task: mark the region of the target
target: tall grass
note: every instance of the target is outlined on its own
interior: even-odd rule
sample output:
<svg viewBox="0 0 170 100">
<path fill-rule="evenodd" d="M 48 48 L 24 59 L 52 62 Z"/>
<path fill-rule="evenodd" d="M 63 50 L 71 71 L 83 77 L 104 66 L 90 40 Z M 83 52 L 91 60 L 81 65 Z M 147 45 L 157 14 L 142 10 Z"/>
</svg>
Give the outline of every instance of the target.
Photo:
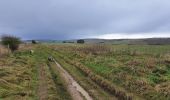
<svg viewBox="0 0 170 100">
<path fill-rule="evenodd" d="M 1 57 L 10 53 L 10 51 L 6 48 L 1 45 L 0 46 L 0 57 Z"/>
<path fill-rule="evenodd" d="M 130 91 L 135 94 L 139 95 L 147 99 L 153 100 L 160 99 L 164 99 L 166 100 L 170 98 L 169 93 L 170 95 L 170 92 L 166 89 L 164 88 L 169 88 L 170 85 L 166 84 L 170 82 L 170 66 L 169 68 L 170 60 L 170 46 L 168 45 L 100 45 L 96 44 L 96 45 L 92 44 L 94 45 L 62 45 L 55 47 L 64 57 L 83 64 L 84 66 L 88 68 L 94 73 L 101 76 L 119 86 L 125 88 L 125 90 Z M 160 90 L 158 91 L 154 90 L 156 89 Z M 161 91 L 161 90 L 165 90 L 166 91 Z"/>
</svg>

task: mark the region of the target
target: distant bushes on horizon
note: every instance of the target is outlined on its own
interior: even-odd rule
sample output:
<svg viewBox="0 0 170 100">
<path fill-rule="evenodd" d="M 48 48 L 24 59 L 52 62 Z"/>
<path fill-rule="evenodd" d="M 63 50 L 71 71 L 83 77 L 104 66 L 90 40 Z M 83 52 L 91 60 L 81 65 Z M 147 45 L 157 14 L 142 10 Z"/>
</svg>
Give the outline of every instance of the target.
<svg viewBox="0 0 170 100">
<path fill-rule="evenodd" d="M 76 43 L 84 44 L 86 42 L 82 39 L 80 39 L 76 41 L 78 42 Z"/>
</svg>

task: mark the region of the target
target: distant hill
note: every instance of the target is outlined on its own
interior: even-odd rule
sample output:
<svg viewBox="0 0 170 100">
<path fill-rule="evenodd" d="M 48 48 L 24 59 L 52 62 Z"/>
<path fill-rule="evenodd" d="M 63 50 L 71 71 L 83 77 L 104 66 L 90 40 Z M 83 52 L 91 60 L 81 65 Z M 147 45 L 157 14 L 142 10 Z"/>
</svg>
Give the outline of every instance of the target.
<svg viewBox="0 0 170 100">
<path fill-rule="evenodd" d="M 138 44 L 143 44 L 158 45 L 165 45 L 170 44 L 170 38 L 146 38 L 144 39 L 108 39 L 110 40 L 106 39 L 84 39 L 85 41 L 85 43 L 92 43 L 107 44 L 131 44 L 129 45 Z M 77 40 L 68 40 L 65 42 L 72 43 L 74 42 L 75 44 Z"/>
<path fill-rule="evenodd" d="M 147 38 L 143 39 L 84 39 L 85 41 L 85 43 L 105 44 L 130 44 L 128 45 L 142 44 L 157 45 L 169 45 L 170 43 L 170 38 Z M 62 40 L 64 41 L 60 40 L 35 40 L 41 43 L 64 43 L 62 42 L 67 43 L 77 43 L 77 40 L 75 39 L 73 40 Z M 31 43 L 31 40 L 26 40 L 23 42 Z"/>
<path fill-rule="evenodd" d="M 39 43 L 62 43 L 62 41 L 60 40 L 35 40 Z M 32 43 L 32 40 L 25 40 L 22 42 L 31 43 Z"/>
</svg>

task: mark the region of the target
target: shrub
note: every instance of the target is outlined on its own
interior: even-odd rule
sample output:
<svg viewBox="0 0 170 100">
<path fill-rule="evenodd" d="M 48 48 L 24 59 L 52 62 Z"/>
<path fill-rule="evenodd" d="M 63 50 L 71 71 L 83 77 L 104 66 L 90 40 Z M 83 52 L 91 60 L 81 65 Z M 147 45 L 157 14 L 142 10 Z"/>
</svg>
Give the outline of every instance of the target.
<svg viewBox="0 0 170 100">
<path fill-rule="evenodd" d="M 77 43 L 85 44 L 84 43 L 86 42 L 82 39 L 78 40 L 77 39 Z"/>
<path fill-rule="evenodd" d="M 19 45 L 21 42 L 20 38 L 13 36 L 8 35 L 4 35 L 3 37 L 2 35 L 1 41 L 2 39 L 2 43 L 5 47 L 6 46 L 13 52 L 18 49 Z"/>
<path fill-rule="evenodd" d="M 63 41 L 63 43 L 66 43 L 66 41 Z"/>
<path fill-rule="evenodd" d="M 37 44 L 37 41 L 33 40 L 32 39 L 32 44 Z"/>
</svg>

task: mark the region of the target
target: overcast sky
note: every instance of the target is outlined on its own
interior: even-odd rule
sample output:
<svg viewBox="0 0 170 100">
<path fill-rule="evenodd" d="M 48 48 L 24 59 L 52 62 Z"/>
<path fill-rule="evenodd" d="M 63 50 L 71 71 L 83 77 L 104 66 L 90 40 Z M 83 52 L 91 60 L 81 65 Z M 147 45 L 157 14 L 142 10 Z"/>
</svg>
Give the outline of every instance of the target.
<svg viewBox="0 0 170 100">
<path fill-rule="evenodd" d="M 0 34 L 10 34 L 18 36 L 24 39 L 63 39 L 86 38 L 103 38 L 107 39 L 118 38 L 137 38 L 160 37 L 170 37 L 170 0 L 0 0 Z"/>
</svg>

